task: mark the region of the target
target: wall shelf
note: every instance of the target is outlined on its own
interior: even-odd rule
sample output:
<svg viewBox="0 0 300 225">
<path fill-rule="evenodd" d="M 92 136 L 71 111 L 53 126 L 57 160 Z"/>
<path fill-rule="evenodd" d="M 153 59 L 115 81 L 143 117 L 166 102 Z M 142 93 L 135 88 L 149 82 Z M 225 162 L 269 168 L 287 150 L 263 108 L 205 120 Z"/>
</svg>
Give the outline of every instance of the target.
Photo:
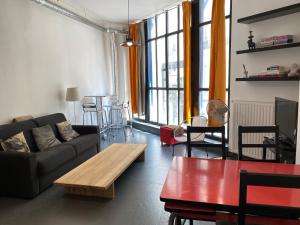
<svg viewBox="0 0 300 225">
<path fill-rule="evenodd" d="M 283 16 L 300 12 L 300 3 L 296 4 L 272 10 L 261 13 L 246 17 L 238 19 L 237 22 L 240 23 L 249 24 L 258 22 L 266 20 Z"/>
<path fill-rule="evenodd" d="M 244 50 L 240 50 L 235 53 L 240 54 L 252 53 L 266 51 L 281 49 L 289 48 L 300 47 L 300 42 L 295 42 L 297 43 L 291 43 L 279 45 L 272 46 L 260 48 L 258 48 L 250 50 L 248 49 Z"/>
<path fill-rule="evenodd" d="M 249 78 L 236 78 L 236 81 L 299 81 L 300 79 L 300 77 L 268 77 L 270 78 L 265 77 L 261 78 L 255 77 L 251 77 Z"/>
</svg>

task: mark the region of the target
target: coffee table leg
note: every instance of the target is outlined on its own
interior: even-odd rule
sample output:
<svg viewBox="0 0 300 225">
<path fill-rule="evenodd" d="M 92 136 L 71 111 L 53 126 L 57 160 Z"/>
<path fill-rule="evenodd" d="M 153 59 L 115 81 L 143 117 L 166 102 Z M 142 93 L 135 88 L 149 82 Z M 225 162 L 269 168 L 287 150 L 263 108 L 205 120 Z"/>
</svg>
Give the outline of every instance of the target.
<svg viewBox="0 0 300 225">
<path fill-rule="evenodd" d="M 66 193 L 71 194 L 79 195 L 83 196 L 98 197 L 112 199 L 114 199 L 115 195 L 114 188 L 114 182 L 107 190 L 103 190 L 94 188 L 86 187 L 64 187 Z"/>
</svg>

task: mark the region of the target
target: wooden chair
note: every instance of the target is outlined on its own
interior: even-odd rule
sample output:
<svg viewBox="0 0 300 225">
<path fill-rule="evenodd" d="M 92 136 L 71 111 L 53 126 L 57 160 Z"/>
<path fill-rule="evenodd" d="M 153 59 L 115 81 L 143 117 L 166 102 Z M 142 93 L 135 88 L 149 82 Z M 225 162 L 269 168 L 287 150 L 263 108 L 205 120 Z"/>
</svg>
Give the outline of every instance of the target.
<svg viewBox="0 0 300 225">
<path fill-rule="evenodd" d="M 211 147 L 220 147 L 222 150 L 222 159 L 226 159 L 227 155 L 227 153 L 225 143 L 225 126 L 215 127 L 192 127 L 188 126 L 187 129 L 187 141 L 188 157 L 191 157 L 191 152 L 193 147 L 200 147 L 204 148 Z M 194 134 L 195 133 L 220 133 L 221 135 L 221 144 L 217 143 L 209 143 L 202 141 L 201 142 L 193 141 L 191 138 L 192 134 Z"/>
<path fill-rule="evenodd" d="M 256 161 L 275 162 L 280 162 L 280 157 L 278 149 L 279 139 L 279 127 L 277 126 L 239 126 L 238 129 L 238 158 L 239 160 L 252 161 Z M 248 134 L 251 133 L 253 134 L 258 133 L 271 133 L 275 134 L 273 143 L 265 143 L 245 144 L 243 142 L 243 134 Z M 243 148 L 261 148 L 263 152 L 263 156 L 262 159 L 255 159 L 245 158 L 243 154 Z M 275 150 L 275 159 L 268 159 L 266 158 L 266 154 L 267 148 L 274 148 Z"/>
<path fill-rule="evenodd" d="M 252 173 L 245 171 L 240 171 L 240 183 L 239 206 L 239 212 L 237 217 L 237 222 L 232 223 L 232 221 L 217 221 L 216 225 L 244 225 L 248 224 L 267 225 L 299 225 L 300 223 L 299 219 L 300 215 L 300 206 L 296 208 L 292 207 L 282 206 L 276 206 L 257 204 L 252 204 L 247 202 L 247 195 L 249 186 L 271 187 L 284 188 L 295 188 L 300 189 L 300 175 L 273 174 Z"/>
</svg>

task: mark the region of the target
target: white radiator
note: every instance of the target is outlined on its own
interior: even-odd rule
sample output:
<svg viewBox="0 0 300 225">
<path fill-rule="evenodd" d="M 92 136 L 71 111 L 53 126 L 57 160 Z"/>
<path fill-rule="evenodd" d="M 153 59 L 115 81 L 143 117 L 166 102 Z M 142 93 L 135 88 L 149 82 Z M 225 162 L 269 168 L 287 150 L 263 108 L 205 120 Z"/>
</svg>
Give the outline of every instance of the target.
<svg viewBox="0 0 300 225">
<path fill-rule="evenodd" d="M 230 131 L 230 151 L 237 153 L 238 151 L 238 125 L 247 126 L 267 126 L 274 125 L 274 103 L 259 102 L 245 101 L 231 101 L 231 107 L 230 124 L 231 124 Z M 243 134 L 243 143 L 247 143 L 251 144 L 262 143 L 265 136 L 274 136 L 271 134 Z M 255 158 L 260 159 L 262 158 L 262 149 L 251 148 L 253 149 L 244 149 L 243 152 L 244 155 Z M 271 152 L 267 151 L 267 158 L 274 158 L 274 156 Z"/>
</svg>

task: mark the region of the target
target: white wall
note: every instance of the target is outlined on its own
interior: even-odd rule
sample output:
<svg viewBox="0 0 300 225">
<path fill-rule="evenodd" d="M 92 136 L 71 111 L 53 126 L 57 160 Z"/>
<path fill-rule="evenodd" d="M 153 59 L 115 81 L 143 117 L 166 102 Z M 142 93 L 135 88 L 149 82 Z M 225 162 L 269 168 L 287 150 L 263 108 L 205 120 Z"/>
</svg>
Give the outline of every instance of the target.
<svg viewBox="0 0 300 225">
<path fill-rule="evenodd" d="M 300 0 L 250 0 L 233 0 L 232 3 L 233 7 L 232 20 L 232 37 L 231 70 L 231 81 L 230 83 L 231 93 L 230 97 L 231 101 L 240 100 L 266 102 L 274 102 L 275 96 L 299 101 L 299 82 L 236 82 L 235 79 L 243 76 L 243 64 L 245 64 L 249 74 L 254 74 L 259 71 L 264 70 L 271 65 L 277 64 L 285 66 L 289 66 L 293 63 L 297 63 L 300 64 L 300 59 L 299 48 L 295 48 L 248 54 L 237 55 L 235 51 L 240 50 L 247 49 L 247 42 L 250 30 L 253 31 L 255 42 L 262 38 L 276 35 L 291 34 L 295 36 L 295 41 L 300 41 L 300 28 L 299 30 L 300 13 L 277 18 L 251 24 L 241 24 L 237 23 L 237 19 L 258 13 L 286 6 L 291 4 L 300 3 Z"/>
<path fill-rule="evenodd" d="M 110 34 L 105 33 L 66 17 L 33 2 L 29 0 L 1 0 L 0 15 L 0 101 L 1 108 L 0 113 L 0 124 L 8 122 L 15 116 L 26 115 L 30 114 L 36 116 L 52 113 L 59 112 L 65 113 L 69 119 L 73 120 L 73 104 L 65 102 L 65 92 L 67 87 L 78 86 L 82 96 L 86 95 L 111 94 L 112 90 L 111 66 L 111 49 Z M 76 103 L 77 117 L 77 123 L 81 123 L 81 107 L 80 102 Z"/>
</svg>

